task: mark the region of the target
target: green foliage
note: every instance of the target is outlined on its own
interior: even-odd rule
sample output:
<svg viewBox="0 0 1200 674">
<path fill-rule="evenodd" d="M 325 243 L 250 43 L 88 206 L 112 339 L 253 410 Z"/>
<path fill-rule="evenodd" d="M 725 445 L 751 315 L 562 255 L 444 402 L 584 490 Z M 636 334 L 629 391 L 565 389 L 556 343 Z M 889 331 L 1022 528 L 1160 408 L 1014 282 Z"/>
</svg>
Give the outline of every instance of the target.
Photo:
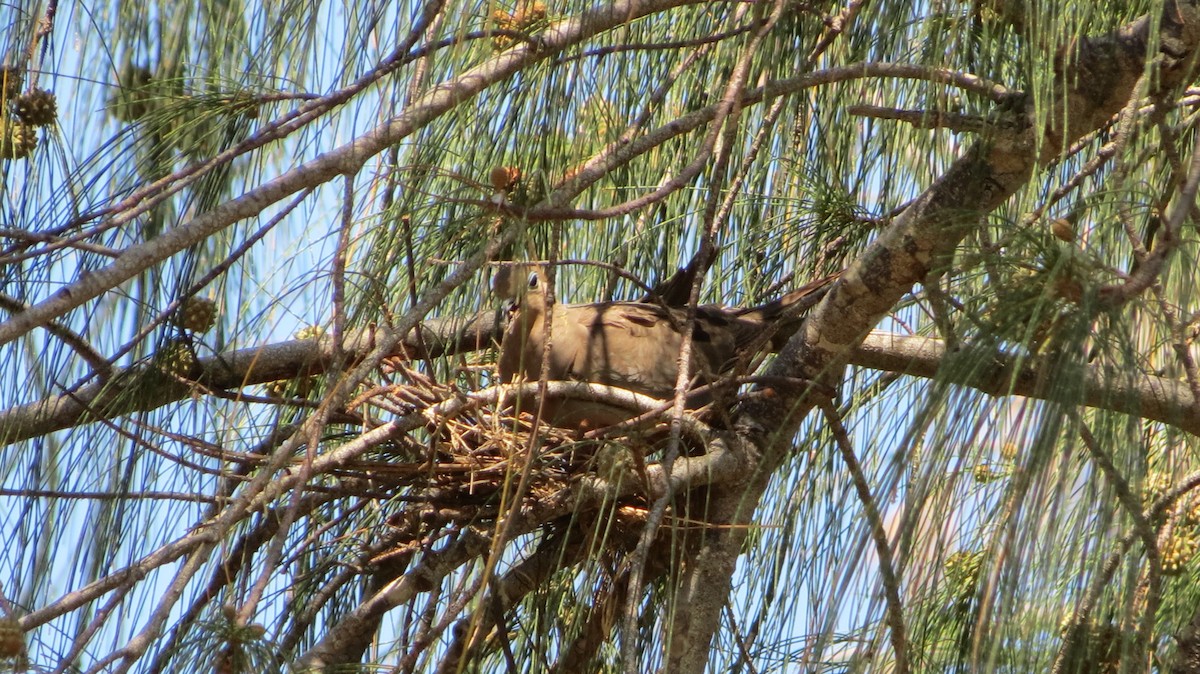
<svg viewBox="0 0 1200 674">
<path fill-rule="evenodd" d="M 36 669 L 283 671 L 350 626 L 328 671 L 641 671 L 667 667 L 698 589 L 690 586 L 706 543 L 737 530 L 742 553 L 707 665 L 711 671 L 896 671 L 890 592 L 900 597 L 912 671 L 1112 671 L 1150 660 L 1164 673 L 1200 601 L 1194 405 L 1165 411 L 1162 397 L 1196 395 L 1197 237 L 1189 215 L 1177 232 L 1169 224 L 1194 170 L 1197 114 L 1186 90 L 1142 100 L 1161 75 L 1153 72 L 1112 120 L 1068 96 L 1083 48 L 1149 12 L 1156 31 L 1160 4 L 1068 2 L 650 3 L 645 16 L 606 17 L 614 2 L 198 3 L 85 3 L 68 11 L 22 3 L 0 10 L 10 34 L 1 71 L 0 320 L 17 322 L 39 305 L 104 287 L 0 347 L 0 622 L 26 615 L 22 646 Z M 486 392 L 496 380 L 491 342 L 454 354 L 432 349 L 433 328 L 385 354 L 372 351 L 411 321 L 505 314 L 488 290 L 496 262 L 555 260 L 558 302 L 633 299 L 711 247 L 700 300 L 747 307 L 849 266 L 902 235 L 896 250 L 930 245 L 932 270 L 875 327 L 941 344 L 938 363 L 854 366 L 813 388 L 840 413 L 862 475 L 853 474 L 829 417 L 805 419 L 778 471 L 721 478 L 770 483 L 751 518 L 718 524 L 720 485 L 684 485 L 659 512 L 649 475 L 665 461 L 669 422 L 622 431 L 532 429 Z M 935 227 L 903 231 L 929 202 L 957 188 L 947 177 L 967 158 L 1021 155 L 1037 164 L 998 209 L 962 202 L 935 212 Z M 862 293 L 838 306 L 848 324 L 890 279 L 865 264 L 852 269 Z M 859 479 L 866 483 L 894 560 L 881 559 Z M 719 402 L 702 419 L 719 435 L 745 406 Z M 687 426 L 677 466 L 710 457 Z M 33 412 L 77 415 L 61 426 L 24 424 Z M 977 179 L 993 187 L 1012 179 L 1007 164 Z M 1011 153 L 1013 129 L 1044 129 Z M 778 381 L 745 396 L 793 395 Z M 882 587 L 890 563 L 900 586 Z"/>
</svg>

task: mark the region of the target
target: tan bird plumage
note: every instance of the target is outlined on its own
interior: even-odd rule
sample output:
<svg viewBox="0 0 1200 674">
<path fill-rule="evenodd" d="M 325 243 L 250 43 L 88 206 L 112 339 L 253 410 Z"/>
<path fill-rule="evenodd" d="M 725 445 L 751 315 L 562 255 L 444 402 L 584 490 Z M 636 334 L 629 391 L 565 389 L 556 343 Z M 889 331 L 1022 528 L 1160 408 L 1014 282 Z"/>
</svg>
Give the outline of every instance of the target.
<svg viewBox="0 0 1200 674">
<path fill-rule="evenodd" d="M 555 304 L 548 320 L 541 270 L 531 272 L 527 289 L 516 299 L 516 309 L 503 337 L 498 367 L 502 382 L 539 380 L 548 328 L 550 340 L 548 379 L 583 381 L 606 384 L 663 399 L 672 397 L 678 375 L 678 360 L 686 321 L 685 310 L 640 302 L 608 302 L 589 304 Z M 742 309 L 708 305 L 698 307 L 694 325 L 690 372 L 694 386 L 712 383 L 733 369 L 741 357 L 747 359 L 760 350 L 778 349 L 799 324 L 801 309 L 811 305 L 814 294 L 836 279 L 836 275 L 817 280 L 772 302 L 756 307 Z M 596 427 L 616 423 L 633 416 L 629 411 L 594 402 L 562 399 L 545 401 L 542 418 L 561 427 Z M 690 400 L 691 405 L 705 404 L 706 398 Z"/>
</svg>

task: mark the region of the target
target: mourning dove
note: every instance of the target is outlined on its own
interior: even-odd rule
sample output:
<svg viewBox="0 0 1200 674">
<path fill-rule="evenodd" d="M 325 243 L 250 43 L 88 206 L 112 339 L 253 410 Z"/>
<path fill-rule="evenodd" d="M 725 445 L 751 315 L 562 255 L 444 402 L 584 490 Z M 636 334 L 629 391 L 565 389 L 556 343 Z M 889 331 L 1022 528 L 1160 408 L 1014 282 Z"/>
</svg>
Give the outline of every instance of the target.
<svg viewBox="0 0 1200 674">
<path fill-rule="evenodd" d="M 528 276 L 528 286 L 515 298 L 513 315 L 503 337 L 498 365 L 501 382 L 537 381 L 541 376 L 547 331 L 550 339 L 547 380 L 572 380 L 607 384 L 665 400 L 673 396 L 677 380 L 679 356 L 686 322 L 685 310 L 650 303 L 617 301 L 589 304 L 554 304 L 551 319 L 547 317 L 543 270 L 537 267 Z M 716 305 L 698 306 L 693 329 L 690 373 L 694 386 L 712 383 L 735 368 L 740 358 L 748 359 L 767 346 L 777 350 L 798 325 L 800 311 L 816 302 L 817 293 L 837 278 L 833 275 L 813 282 L 770 303 L 750 308 L 727 308 Z M 542 418 L 559 427 L 594 427 L 610 425 L 634 416 L 630 411 L 605 404 L 579 400 L 559 399 L 543 401 Z M 689 407 L 707 403 L 708 396 L 690 398 Z"/>
</svg>

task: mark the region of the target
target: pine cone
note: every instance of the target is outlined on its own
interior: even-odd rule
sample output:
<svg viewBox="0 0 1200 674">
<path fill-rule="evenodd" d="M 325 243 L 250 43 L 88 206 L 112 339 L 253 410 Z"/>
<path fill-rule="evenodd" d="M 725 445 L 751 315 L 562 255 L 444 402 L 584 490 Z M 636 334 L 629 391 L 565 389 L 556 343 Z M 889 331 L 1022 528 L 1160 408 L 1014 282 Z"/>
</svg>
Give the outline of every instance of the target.
<svg viewBox="0 0 1200 674">
<path fill-rule="evenodd" d="M 17 118 L 26 124 L 34 126 L 49 126 L 55 122 L 57 114 L 56 96 L 51 92 L 44 89 L 32 89 L 15 98 L 14 109 Z"/>
<path fill-rule="evenodd" d="M 1177 528 L 1172 534 L 1160 547 L 1161 570 L 1163 574 L 1169 576 L 1176 576 L 1183 573 L 1188 563 L 1196 553 L 1198 546 L 1198 541 L 1193 533 Z"/>
<path fill-rule="evenodd" d="M 23 78 L 20 69 L 14 66 L 0 66 L 0 100 L 13 100 L 18 96 L 22 87 Z"/>
<path fill-rule="evenodd" d="M 38 141 L 36 128 L 17 120 L 4 118 L 0 120 L 0 159 L 18 159 L 26 157 L 36 148 Z"/>
<path fill-rule="evenodd" d="M 153 355 L 153 365 L 166 374 L 186 378 L 190 376 L 197 365 L 197 359 L 190 343 L 185 340 L 173 340 L 166 344 Z"/>
<path fill-rule="evenodd" d="M 17 619 L 12 617 L 0 618 L 0 659 L 20 658 L 26 654 L 26 648 L 24 634 Z"/>
<path fill-rule="evenodd" d="M 200 333 L 208 332 L 215 324 L 217 317 L 217 305 L 213 300 L 199 297 L 190 297 L 183 301 L 175 316 L 175 323 L 184 329 Z"/>
</svg>

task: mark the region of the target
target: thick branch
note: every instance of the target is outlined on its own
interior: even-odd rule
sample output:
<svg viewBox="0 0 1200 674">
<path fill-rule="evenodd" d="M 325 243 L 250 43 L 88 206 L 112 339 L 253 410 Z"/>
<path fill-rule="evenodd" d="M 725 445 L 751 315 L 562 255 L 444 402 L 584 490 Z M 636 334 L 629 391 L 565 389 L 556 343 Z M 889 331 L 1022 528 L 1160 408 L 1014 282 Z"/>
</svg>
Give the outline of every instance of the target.
<svg viewBox="0 0 1200 674">
<path fill-rule="evenodd" d="M 874 331 L 850 354 L 849 362 L 857 366 L 926 378 L 941 376 L 949 381 L 996 396 L 1014 395 L 1047 400 L 1061 396 L 1061 389 L 1054 386 L 1065 377 L 1080 384 L 1083 405 L 1120 412 L 1171 425 L 1200 437 L 1200 418 L 1193 414 L 1194 399 L 1186 383 L 1151 375 L 1134 375 L 1087 366 L 1076 366 L 1058 361 L 1053 363 L 1057 377 L 1052 381 L 1041 375 L 1050 365 L 1046 356 L 1021 359 L 989 348 L 965 346 L 948 355 L 942 340 Z M 960 360 L 972 367 L 955 368 L 952 363 Z M 980 367 L 979 363 L 990 363 L 991 367 Z"/>
<path fill-rule="evenodd" d="M 1015 395 L 1046 400 L 1056 393 L 1040 375 L 1044 358 L 1018 359 L 1011 355 L 983 347 L 967 347 L 947 355 L 944 343 L 936 339 L 875 331 L 849 353 L 848 363 L 862 367 L 926 378 L 942 375 L 950 381 L 996 396 Z M 111 419 L 134 412 L 151 410 L 191 396 L 192 389 L 173 380 L 160 379 L 158 388 L 136 393 L 120 384 L 138 381 L 129 371 L 121 371 L 111 383 L 86 385 L 73 392 L 0 411 L 0 444 L 16 442 L 102 419 Z M 1073 379 L 1082 383 L 1083 405 L 1125 413 L 1170 425 L 1200 437 L 1200 419 L 1189 413 L 1196 401 L 1185 383 L 1148 374 L 1132 376 L 1081 365 Z M 225 390 L 321 372 L 333 355 L 329 340 L 313 339 L 279 343 L 200 359 L 200 382 L 211 388 Z M 496 312 L 482 312 L 466 318 L 429 319 L 422 324 L 419 338 L 415 330 L 402 343 L 404 353 L 416 360 L 485 349 L 500 337 L 502 325 Z M 365 356 L 375 341 L 372 330 L 352 334 L 345 349 L 354 361 Z M 948 358 L 973 363 L 973 368 L 946 368 Z M 991 368 L 978 368 L 984 362 L 992 363 Z"/>
<path fill-rule="evenodd" d="M 1082 41 L 1057 64 L 1055 91 L 1064 92 L 1057 106 L 1043 117 L 1050 125 L 1037 129 L 1031 103 L 1025 109 L 1029 127 L 997 134 L 971 148 L 891 223 L 890 227 L 850 266 L 768 370 L 768 375 L 837 383 L 854 348 L 913 287 L 947 259 L 968 232 L 1027 183 L 1037 165 L 1051 160 L 1075 139 L 1105 123 L 1127 103 L 1144 71 L 1148 52 L 1161 63 L 1152 96 L 1162 94 L 1192 78 L 1192 65 L 1200 38 L 1200 13 L 1195 2 L 1173 2 L 1162 14 L 1158 35 L 1151 35 L 1152 17 L 1145 17 L 1107 36 Z M 672 672 L 703 673 L 708 659 L 708 648 L 729 594 L 731 578 L 746 535 L 748 525 L 773 473 L 789 454 L 789 440 L 812 405 L 802 390 L 748 401 L 737 421 L 737 429 L 761 451 L 756 469 L 739 484 L 727 484 L 714 490 L 714 531 L 686 576 L 672 639 L 687 645 L 687 652 L 671 654 Z"/>
<path fill-rule="evenodd" d="M 0 412 L 0 446 L 101 419 L 111 419 L 129 413 L 152 410 L 190 396 L 193 388 L 175 379 L 158 376 L 152 366 L 141 366 L 116 372 L 108 381 L 86 385 L 69 392 Z M 195 382 L 208 389 L 225 390 L 323 372 L 333 358 L 333 344 L 328 338 L 313 338 L 237 350 L 199 359 Z M 477 350 L 488 347 L 500 334 L 500 319 L 496 312 L 482 312 L 466 318 L 430 319 L 422 323 L 420 331 L 413 331 L 401 342 L 400 351 L 414 358 L 435 358 L 443 355 Z M 379 330 L 371 329 L 349 334 L 342 350 L 352 362 L 365 358 L 375 346 L 381 334 Z"/>
</svg>

